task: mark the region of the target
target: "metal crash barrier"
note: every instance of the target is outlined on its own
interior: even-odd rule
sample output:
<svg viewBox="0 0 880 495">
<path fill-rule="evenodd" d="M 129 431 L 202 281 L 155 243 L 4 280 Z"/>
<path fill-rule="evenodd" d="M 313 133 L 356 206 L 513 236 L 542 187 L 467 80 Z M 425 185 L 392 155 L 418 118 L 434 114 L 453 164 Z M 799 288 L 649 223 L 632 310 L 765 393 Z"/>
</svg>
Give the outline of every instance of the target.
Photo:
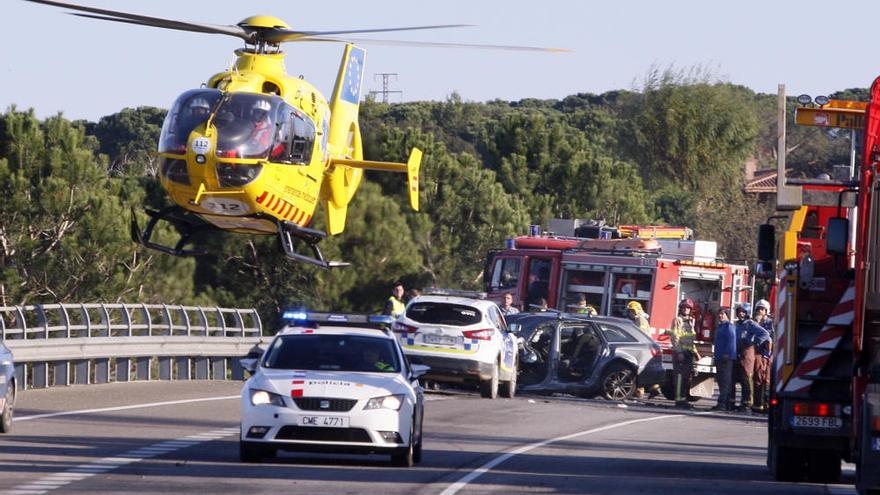
<svg viewBox="0 0 880 495">
<path fill-rule="evenodd" d="M 238 362 L 255 345 L 261 343 L 262 323 L 256 310 L 153 304 L 46 304 L 38 305 L 0 307 L 0 337 L 13 352 L 17 381 L 20 389 L 79 384 L 159 380 L 239 380 L 245 378 Z"/>
</svg>

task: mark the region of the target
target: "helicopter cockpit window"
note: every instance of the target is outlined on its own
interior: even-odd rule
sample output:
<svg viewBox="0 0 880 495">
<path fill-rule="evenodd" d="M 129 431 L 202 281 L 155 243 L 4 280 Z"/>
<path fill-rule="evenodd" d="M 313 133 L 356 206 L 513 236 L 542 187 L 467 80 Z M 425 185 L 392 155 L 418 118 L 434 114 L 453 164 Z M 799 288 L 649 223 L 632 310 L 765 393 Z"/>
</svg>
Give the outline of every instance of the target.
<svg viewBox="0 0 880 495">
<path fill-rule="evenodd" d="M 247 93 L 228 93 L 217 108 L 213 123 L 217 130 L 217 148 L 216 153 L 219 158 L 268 158 L 277 140 L 276 134 L 279 129 L 279 114 L 282 107 L 286 106 L 279 97 Z"/>
<path fill-rule="evenodd" d="M 212 89 L 198 89 L 185 92 L 177 99 L 164 120 L 159 145 L 159 151 L 164 153 L 185 154 L 187 142 L 190 134 L 194 129 L 208 120 L 212 110 L 220 99 L 222 94 L 220 91 Z"/>
<path fill-rule="evenodd" d="M 292 129 L 293 130 L 290 151 L 290 161 L 297 163 L 310 163 L 312 152 L 314 147 L 316 131 L 313 122 L 305 116 L 298 112 L 294 112 L 291 117 Z"/>
</svg>

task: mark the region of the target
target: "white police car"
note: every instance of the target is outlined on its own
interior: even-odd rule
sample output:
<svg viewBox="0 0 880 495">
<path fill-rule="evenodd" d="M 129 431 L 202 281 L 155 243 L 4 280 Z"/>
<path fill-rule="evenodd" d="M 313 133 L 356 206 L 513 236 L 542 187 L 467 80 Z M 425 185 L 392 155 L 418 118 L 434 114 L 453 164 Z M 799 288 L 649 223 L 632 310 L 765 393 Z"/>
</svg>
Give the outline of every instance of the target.
<svg viewBox="0 0 880 495">
<path fill-rule="evenodd" d="M 240 457 L 243 462 L 253 462 L 276 455 L 276 450 L 390 454 L 393 464 L 407 467 L 421 460 L 422 448 L 423 390 L 417 378 L 427 370 L 424 366 L 410 366 L 390 330 L 370 327 L 383 318 L 390 324 L 390 318 L 361 315 L 286 313 L 285 317 L 308 320 L 289 324 L 275 335 L 260 359 L 242 360 L 242 365 L 253 373 L 242 389 L 241 412 Z"/>
<path fill-rule="evenodd" d="M 505 397 L 514 398 L 516 388 L 518 347 L 516 336 L 511 333 L 499 308 L 494 302 L 485 299 L 484 293 L 443 289 L 431 289 L 410 302 L 393 327 L 398 336 L 404 352 L 412 363 L 429 365 L 430 369 L 425 378 L 442 382 L 478 384 L 482 397 L 497 398 L 499 391 Z"/>
<path fill-rule="evenodd" d="M 16 393 L 16 379 L 11 351 L 0 340 L 0 433 L 7 433 L 11 431 L 13 423 L 13 416 Z"/>
</svg>

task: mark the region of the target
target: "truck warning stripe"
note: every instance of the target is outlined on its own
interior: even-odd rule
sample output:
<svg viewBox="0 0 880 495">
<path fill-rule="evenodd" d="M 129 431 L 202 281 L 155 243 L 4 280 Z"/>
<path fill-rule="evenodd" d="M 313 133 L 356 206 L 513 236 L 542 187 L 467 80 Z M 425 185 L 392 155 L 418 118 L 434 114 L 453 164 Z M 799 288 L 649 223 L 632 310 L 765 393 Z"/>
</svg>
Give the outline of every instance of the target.
<svg viewBox="0 0 880 495">
<path fill-rule="evenodd" d="M 781 392 L 785 383 L 785 377 L 782 371 L 783 366 L 786 360 L 786 342 L 787 334 L 786 330 L 789 319 L 788 293 L 786 287 L 786 282 L 788 275 L 788 271 L 783 271 L 780 280 L 779 289 L 776 298 L 777 314 L 776 333 L 776 341 L 774 345 L 774 353 L 776 357 L 775 366 L 775 372 L 777 377 L 776 392 Z"/>
<path fill-rule="evenodd" d="M 854 302 L 855 288 L 854 284 L 850 284 L 835 307 L 816 339 L 804 358 L 795 370 L 785 387 L 785 392 L 807 392 L 814 382 L 806 377 L 817 376 L 827 362 L 832 352 L 840 342 L 854 319 Z"/>
</svg>

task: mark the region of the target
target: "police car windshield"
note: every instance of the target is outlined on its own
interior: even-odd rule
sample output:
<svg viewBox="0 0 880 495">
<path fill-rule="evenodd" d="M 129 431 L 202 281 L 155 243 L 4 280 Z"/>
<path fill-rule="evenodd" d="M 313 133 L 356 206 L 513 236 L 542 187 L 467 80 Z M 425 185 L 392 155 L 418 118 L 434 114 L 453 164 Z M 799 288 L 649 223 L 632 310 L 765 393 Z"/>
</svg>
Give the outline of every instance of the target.
<svg viewBox="0 0 880 495">
<path fill-rule="evenodd" d="M 400 372 L 401 365 L 394 347 L 394 342 L 388 339 L 368 337 L 370 336 L 302 334 L 283 336 L 276 339 L 266 354 L 263 366 L 267 368 L 300 370 L 359 372 L 378 372 L 395 373 Z"/>
<path fill-rule="evenodd" d="M 469 306 L 455 304 L 432 302 L 418 302 L 411 305 L 406 312 L 407 317 L 416 322 L 426 324 L 438 324 L 458 326 L 468 326 L 478 323 L 482 320 L 482 316 L 479 310 Z"/>
</svg>

